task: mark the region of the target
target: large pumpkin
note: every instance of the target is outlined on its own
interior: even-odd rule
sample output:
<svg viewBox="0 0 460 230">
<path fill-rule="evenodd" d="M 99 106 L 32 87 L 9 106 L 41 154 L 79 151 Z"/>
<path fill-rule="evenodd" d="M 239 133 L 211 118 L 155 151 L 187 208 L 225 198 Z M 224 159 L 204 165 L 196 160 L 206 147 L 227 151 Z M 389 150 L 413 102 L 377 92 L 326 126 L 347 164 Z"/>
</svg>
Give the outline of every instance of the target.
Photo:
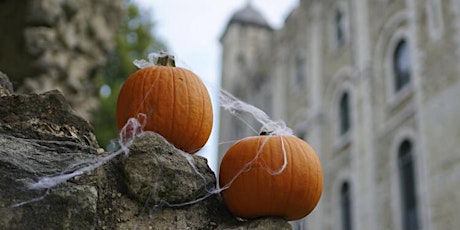
<svg viewBox="0 0 460 230">
<path fill-rule="evenodd" d="M 207 89 L 199 77 L 189 70 L 175 66 L 173 57 L 167 55 L 158 59 L 157 65 L 153 66 L 145 67 L 131 74 L 124 84 L 120 92 L 117 103 L 117 121 L 118 129 L 121 130 L 129 118 L 136 117 L 140 113 L 145 113 L 147 118 L 144 131 L 153 131 L 161 135 L 176 147 L 188 153 L 194 153 L 203 147 L 207 141 L 211 132 L 213 120 L 213 114 L 211 101 Z"/>
<path fill-rule="evenodd" d="M 321 196 L 323 185 L 323 176 L 320 162 L 314 150 L 305 142 L 294 136 L 258 136 L 243 139 L 235 143 L 225 154 L 220 165 L 219 183 L 222 189 L 222 196 L 230 211 L 236 216 L 248 219 L 264 216 L 279 216 L 291 220 L 299 219 L 309 214 L 317 204 Z"/>
</svg>

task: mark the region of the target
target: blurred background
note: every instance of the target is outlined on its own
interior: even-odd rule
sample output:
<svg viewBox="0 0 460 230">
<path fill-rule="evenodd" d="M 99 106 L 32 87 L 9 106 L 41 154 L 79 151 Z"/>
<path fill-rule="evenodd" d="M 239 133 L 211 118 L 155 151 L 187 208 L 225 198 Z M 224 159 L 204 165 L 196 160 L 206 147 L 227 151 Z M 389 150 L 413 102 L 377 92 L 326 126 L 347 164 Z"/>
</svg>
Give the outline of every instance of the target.
<svg viewBox="0 0 460 230">
<path fill-rule="evenodd" d="M 193 1 L 101 0 L 30 0 L 24 1 L 0 0 L 0 70 L 9 76 L 17 92 L 41 92 L 58 89 L 65 94 L 75 111 L 93 124 L 100 145 L 110 151 L 110 141 L 118 137 L 115 119 L 116 100 L 123 81 L 136 69 L 132 63 L 134 59 L 146 58 L 148 53 L 166 50 L 175 55 L 179 66 L 189 68 L 202 78 L 212 95 L 216 122 L 210 141 L 199 154 L 206 156 L 212 169 L 217 172 L 220 158 L 234 141 L 257 133 L 261 126 L 246 113 L 235 117 L 219 109 L 218 96 L 221 87 L 239 98 L 262 109 L 274 119 L 284 120 L 296 135 L 311 144 L 318 153 L 324 169 L 324 192 L 318 207 L 307 218 L 293 223 L 294 229 L 408 229 L 457 229 L 460 224 L 458 213 L 460 207 L 460 64 L 460 0 L 289 0 L 220 1 L 202 0 Z"/>
</svg>

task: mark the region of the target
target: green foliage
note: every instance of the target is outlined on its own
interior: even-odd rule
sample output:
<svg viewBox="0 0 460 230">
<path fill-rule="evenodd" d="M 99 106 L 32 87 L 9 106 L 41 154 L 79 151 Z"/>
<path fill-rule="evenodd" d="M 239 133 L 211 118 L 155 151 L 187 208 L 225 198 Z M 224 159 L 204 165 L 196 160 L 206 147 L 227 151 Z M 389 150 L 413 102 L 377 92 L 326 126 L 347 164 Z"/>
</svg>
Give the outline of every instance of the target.
<svg viewBox="0 0 460 230">
<path fill-rule="evenodd" d="M 106 97 L 100 96 L 100 105 L 96 113 L 93 124 L 95 131 L 96 136 L 100 145 L 105 148 L 109 145 L 111 140 L 118 137 L 118 131 L 116 121 L 116 104 L 119 91 L 122 85 L 120 82 L 119 84 L 114 84 L 111 88 L 112 92 L 111 92 L 110 96 Z"/>
<path fill-rule="evenodd" d="M 140 9 L 133 0 L 124 0 L 124 15 L 120 27 L 116 36 L 116 46 L 112 53 L 109 54 L 107 64 L 103 71 L 102 75 L 98 77 L 97 82 L 99 87 L 106 85 L 110 87 L 111 93 L 109 97 L 100 96 L 101 107 L 96 112 L 93 124 L 98 141 L 102 147 L 107 147 L 111 140 L 118 137 L 118 131 L 116 123 L 116 104 L 119 91 L 125 79 L 137 69 L 131 62 L 136 59 L 145 59 L 150 52 L 157 52 L 165 49 L 165 45 L 153 35 L 154 24 L 151 19 L 151 12 Z"/>
</svg>

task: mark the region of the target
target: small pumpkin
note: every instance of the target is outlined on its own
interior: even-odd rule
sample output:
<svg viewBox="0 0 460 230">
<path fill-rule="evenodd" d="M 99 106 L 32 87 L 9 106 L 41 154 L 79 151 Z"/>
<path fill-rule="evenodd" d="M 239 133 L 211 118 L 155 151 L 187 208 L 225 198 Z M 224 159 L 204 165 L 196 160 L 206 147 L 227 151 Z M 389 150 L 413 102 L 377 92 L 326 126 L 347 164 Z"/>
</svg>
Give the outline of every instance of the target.
<svg viewBox="0 0 460 230">
<path fill-rule="evenodd" d="M 195 153 L 204 146 L 210 135 L 213 122 L 213 114 L 211 100 L 208 92 L 205 86 L 199 77 L 191 71 L 180 67 L 175 67 L 174 57 L 168 55 L 159 56 L 157 65 L 145 67 L 131 74 L 122 87 L 117 102 L 117 125 L 119 130 L 122 129 L 129 118 L 135 118 L 140 113 L 146 114 L 146 124 L 144 128 L 145 131 L 152 131 L 161 135 L 177 148 L 189 153 Z"/>
<path fill-rule="evenodd" d="M 264 216 L 279 216 L 291 220 L 296 220 L 304 217 L 312 211 L 319 201 L 323 187 L 323 177 L 321 165 L 316 153 L 309 144 L 294 136 L 281 136 L 271 135 L 269 136 L 262 136 L 248 137 L 237 142 L 227 151 L 223 158 L 220 166 L 219 183 L 222 189 L 222 196 L 230 211 L 238 217 L 249 219 Z"/>
</svg>

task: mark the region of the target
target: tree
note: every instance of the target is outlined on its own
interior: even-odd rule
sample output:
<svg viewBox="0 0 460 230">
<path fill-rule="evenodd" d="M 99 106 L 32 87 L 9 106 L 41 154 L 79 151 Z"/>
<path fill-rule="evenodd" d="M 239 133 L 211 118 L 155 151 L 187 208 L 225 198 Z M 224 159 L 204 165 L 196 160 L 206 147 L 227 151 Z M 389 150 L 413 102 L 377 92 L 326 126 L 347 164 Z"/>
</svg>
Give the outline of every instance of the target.
<svg viewBox="0 0 460 230">
<path fill-rule="evenodd" d="M 112 53 L 109 54 L 107 63 L 101 74 L 98 78 L 97 83 L 100 88 L 100 107 L 95 113 L 95 119 L 93 123 L 96 135 L 100 145 L 107 148 L 111 140 L 118 137 L 118 131 L 116 123 L 116 103 L 119 92 L 123 83 L 128 76 L 137 69 L 132 63 L 133 60 L 147 57 L 148 53 L 161 51 L 166 47 L 163 42 L 154 36 L 153 32 L 154 24 L 151 19 L 151 12 L 139 8 L 133 0 L 124 0 L 123 4 L 124 8 L 124 15 L 120 27 L 116 36 L 116 46 Z"/>
</svg>

